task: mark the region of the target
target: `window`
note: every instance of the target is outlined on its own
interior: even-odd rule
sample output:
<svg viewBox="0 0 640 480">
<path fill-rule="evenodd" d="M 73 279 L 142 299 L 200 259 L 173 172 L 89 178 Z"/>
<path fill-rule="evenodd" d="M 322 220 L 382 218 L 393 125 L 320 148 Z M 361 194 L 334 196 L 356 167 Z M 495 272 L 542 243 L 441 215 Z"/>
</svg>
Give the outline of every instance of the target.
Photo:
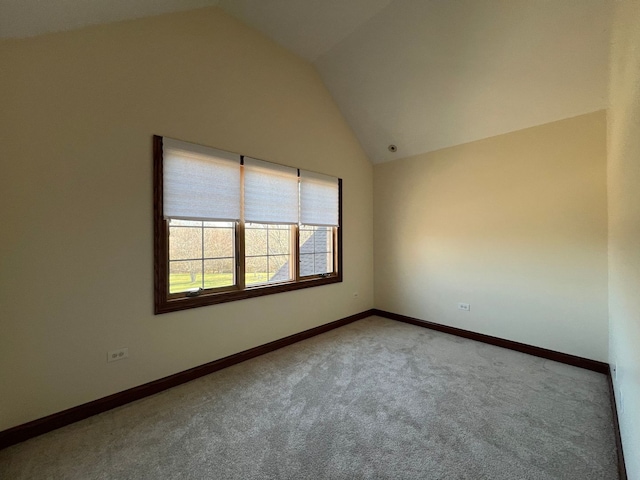
<svg viewBox="0 0 640 480">
<path fill-rule="evenodd" d="M 201 289 L 208 289 L 232 286 L 236 284 L 235 267 L 235 228 L 232 222 L 215 222 L 169 219 L 169 289 L 170 293 L 186 292 Z"/>
<path fill-rule="evenodd" d="M 292 227 L 288 225 L 275 225 L 250 223 L 245 225 L 245 284 L 248 286 L 273 283 L 290 281 L 295 279 L 295 274 L 291 260 L 293 251 L 292 244 Z"/>
<path fill-rule="evenodd" d="M 333 257 L 334 255 L 332 230 L 328 227 L 302 225 L 300 228 L 300 248 L 299 269 L 301 278 L 316 275 L 325 275 L 333 272 Z"/>
<path fill-rule="evenodd" d="M 161 313 L 333 283 L 342 281 L 341 254 L 341 179 L 284 166 L 224 151 L 163 137 L 154 136 L 154 219 L 155 313 Z"/>
</svg>

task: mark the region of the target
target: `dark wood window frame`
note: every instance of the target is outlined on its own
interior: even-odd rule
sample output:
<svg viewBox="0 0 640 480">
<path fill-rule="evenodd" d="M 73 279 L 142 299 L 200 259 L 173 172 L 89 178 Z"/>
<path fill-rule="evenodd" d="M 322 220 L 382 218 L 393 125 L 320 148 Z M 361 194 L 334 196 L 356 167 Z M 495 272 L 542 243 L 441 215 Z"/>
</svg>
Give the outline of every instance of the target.
<svg viewBox="0 0 640 480">
<path fill-rule="evenodd" d="M 153 182 L 154 238 L 154 313 L 159 314 L 263 296 L 306 288 L 342 282 L 343 278 L 342 247 L 342 179 L 338 179 L 339 195 L 338 227 L 334 227 L 334 273 L 300 278 L 299 272 L 299 225 L 293 225 L 293 235 L 295 247 L 291 255 L 295 275 L 293 280 L 270 285 L 244 286 L 242 281 L 237 282 L 237 286 L 221 289 L 203 290 L 198 296 L 188 296 L 184 294 L 169 294 L 169 221 L 164 217 L 163 206 L 163 136 L 153 136 Z M 240 221 L 236 227 L 236 277 L 239 273 L 243 278 L 244 264 L 244 224 Z"/>
</svg>

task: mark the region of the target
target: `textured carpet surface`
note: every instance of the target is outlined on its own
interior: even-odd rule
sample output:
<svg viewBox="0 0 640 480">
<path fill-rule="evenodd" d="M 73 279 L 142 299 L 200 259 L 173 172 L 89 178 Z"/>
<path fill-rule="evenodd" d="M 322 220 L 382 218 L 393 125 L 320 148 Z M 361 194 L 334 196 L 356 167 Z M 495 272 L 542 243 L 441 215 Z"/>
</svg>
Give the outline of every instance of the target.
<svg viewBox="0 0 640 480">
<path fill-rule="evenodd" d="M 0 451 L 0 479 L 376 479 L 617 479 L 615 447 L 607 382 L 604 375 L 402 323 L 371 317 L 197 380 Z"/>
</svg>

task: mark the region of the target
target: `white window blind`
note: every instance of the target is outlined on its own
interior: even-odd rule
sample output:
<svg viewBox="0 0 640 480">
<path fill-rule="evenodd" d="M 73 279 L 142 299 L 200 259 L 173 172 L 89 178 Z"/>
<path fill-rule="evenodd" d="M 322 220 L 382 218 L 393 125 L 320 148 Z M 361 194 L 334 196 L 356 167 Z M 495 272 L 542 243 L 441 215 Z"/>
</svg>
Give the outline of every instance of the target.
<svg viewBox="0 0 640 480">
<path fill-rule="evenodd" d="M 339 187 L 338 178 L 312 172 L 300 170 L 300 223 L 306 225 L 329 226 L 338 226 L 339 220 Z"/>
<path fill-rule="evenodd" d="M 232 153 L 163 137 L 164 199 L 163 209 L 165 218 L 170 218 L 236 221 L 240 219 L 241 192 L 240 163 L 240 156 Z"/>
<path fill-rule="evenodd" d="M 245 222 L 258 223 L 285 224 L 298 224 L 298 186 L 297 169 L 251 158 L 244 156 L 244 210 Z"/>
</svg>

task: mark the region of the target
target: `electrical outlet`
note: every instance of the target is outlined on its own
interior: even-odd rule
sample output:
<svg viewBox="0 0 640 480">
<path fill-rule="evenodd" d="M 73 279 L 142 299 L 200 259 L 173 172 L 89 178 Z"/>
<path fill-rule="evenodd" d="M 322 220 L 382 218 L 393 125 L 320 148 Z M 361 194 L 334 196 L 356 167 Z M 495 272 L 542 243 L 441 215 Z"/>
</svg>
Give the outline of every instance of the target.
<svg viewBox="0 0 640 480">
<path fill-rule="evenodd" d="M 459 303 L 458 305 L 458 309 L 466 311 L 470 311 L 470 304 L 466 303 Z"/>
<path fill-rule="evenodd" d="M 128 358 L 128 348 L 123 348 L 117 350 L 109 351 L 107 357 L 107 362 L 112 362 Z"/>
</svg>

